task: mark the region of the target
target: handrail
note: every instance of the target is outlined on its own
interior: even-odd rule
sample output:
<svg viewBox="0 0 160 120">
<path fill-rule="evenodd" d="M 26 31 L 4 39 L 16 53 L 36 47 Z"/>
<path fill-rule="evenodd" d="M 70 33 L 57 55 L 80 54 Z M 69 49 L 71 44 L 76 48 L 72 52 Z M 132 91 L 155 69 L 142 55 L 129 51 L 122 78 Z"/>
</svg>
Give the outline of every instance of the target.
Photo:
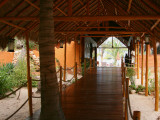
<svg viewBox="0 0 160 120">
<path fill-rule="evenodd" d="M 27 84 L 27 82 L 25 83 L 18 88 L 14 91 L 10 93 L 9 94 L 4 96 L 0 98 L 0 100 L 5 99 L 7 97 L 8 97 L 16 92 Z"/>
<path fill-rule="evenodd" d="M 128 87 L 129 89 L 129 78 L 126 78 L 126 69 L 124 68 L 135 68 L 133 67 L 125 67 L 125 64 L 122 59 L 121 68 L 122 74 L 121 72 L 122 76 L 122 80 L 123 92 L 123 97 L 125 97 L 125 120 L 128 120 L 128 109 L 129 107 L 129 112 L 132 119 L 135 120 L 140 120 L 140 111 L 133 111 L 133 114 L 132 112 L 130 102 L 129 91 Z"/>
<path fill-rule="evenodd" d="M 27 99 L 17 110 L 8 117 L 4 120 L 8 120 L 12 117 L 25 105 L 29 99 L 28 97 Z"/>
</svg>

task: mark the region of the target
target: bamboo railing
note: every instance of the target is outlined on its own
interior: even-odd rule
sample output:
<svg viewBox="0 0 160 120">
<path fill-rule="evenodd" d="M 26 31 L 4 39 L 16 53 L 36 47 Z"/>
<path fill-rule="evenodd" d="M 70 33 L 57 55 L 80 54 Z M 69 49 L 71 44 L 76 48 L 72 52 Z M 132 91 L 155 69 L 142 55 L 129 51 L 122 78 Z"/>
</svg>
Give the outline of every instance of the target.
<svg viewBox="0 0 160 120">
<path fill-rule="evenodd" d="M 123 96 L 125 99 L 125 103 L 124 116 L 125 120 L 128 120 L 129 119 L 129 115 L 130 113 L 130 117 L 134 120 L 140 120 L 140 116 L 141 112 L 139 111 L 133 111 L 133 115 L 132 112 L 130 103 L 129 90 L 129 78 L 126 78 L 126 71 L 127 67 L 125 67 L 125 63 L 123 62 L 123 58 L 121 64 L 121 69 L 122 73 L 121 71 L 122 81 L 122 86 Z M 133 66 L 132 68 L 134 69 Z M 128 112 L 129 109 L 129 114 Z"/>
</svg>

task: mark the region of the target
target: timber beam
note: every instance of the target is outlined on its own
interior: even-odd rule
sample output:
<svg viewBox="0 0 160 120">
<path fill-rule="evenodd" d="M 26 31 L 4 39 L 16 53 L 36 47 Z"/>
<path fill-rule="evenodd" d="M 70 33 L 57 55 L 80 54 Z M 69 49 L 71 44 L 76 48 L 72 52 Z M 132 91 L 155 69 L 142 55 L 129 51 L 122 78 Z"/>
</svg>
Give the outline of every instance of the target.
<svg viewBox="0 0 160 120">
<path fill-rule="evenodd" d="M 54 17 L 54 21 L 103 21 L 118 20 L 128 20 L 126 21 L 131 20 L 158 20 L 160 19 L 160 15 L 125 15 L 127 16 L 123 15 L 125 16 L 121 15 L 123 16 L 82 16 L 70 17 L 66 16 L 62 17 L 61 16 L 57 17 Z M 0 20 L 16 20 L 31 21 L 39 21 L 39 17 L 0 17 Z"/>
<path fill-rule="evenodd" d="M 107 34 L 112 35 L 125 34 L 133 34 L 144 33 L 146 32 L 129 31 L 55 31 L 55 33 L 59 33 L 70 34 Z"/>
</svg>

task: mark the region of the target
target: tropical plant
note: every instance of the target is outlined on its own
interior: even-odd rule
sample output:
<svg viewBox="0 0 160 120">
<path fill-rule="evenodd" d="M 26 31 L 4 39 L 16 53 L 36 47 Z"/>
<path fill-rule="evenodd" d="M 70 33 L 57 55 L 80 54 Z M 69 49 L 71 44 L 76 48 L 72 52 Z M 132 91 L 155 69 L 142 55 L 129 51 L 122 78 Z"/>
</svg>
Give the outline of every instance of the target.
<svg viewBox="0 0 160 120">
<path fill-rule="evenodd" d="M 39 38 L 39 43 L 40 63 L 40 69 L 41 89 L 41 109 L 40 120 L 65 120 L 60 103 L 59 90 L 57 82 L 56 72 L 55 63 L 55 47 L 56 41 L 54 37 L 54 29 L 53 10 L 53 0 L 40 0 L 40 19 Z"/>
<path fill-rule="evenodd" d="M 6 64 L 2 64 L 4 65 L 0 66 L 0 96 L 6 95 L 5 94 L 5 93 L 11 90 L 12 90 L 13 86 L 15 86 L 14 83 L 15 82 L 11 79 L 7 80 L 9 79 L 7 79 L 9 75 L 13 72 L 13 69 L 14 67 L 12 63 L 8 63 Z"/>
<path fill-rule="evenodd" d="M 145 87 L 141 85 L 138 85 L 137 89 L 136 87 L 136 93 L 141 92 L 143 92 L 145 89 Z"/>
<path fill-rule="evenodd" d="M 132 77 L 135 76 L 136 73 L 134 69 L 132 68 L 127 68 L 126 76 L 129 77 L 130 81 L 131 81 L 131 85 L 135 85 L 135 79 Z"/>
</svg>

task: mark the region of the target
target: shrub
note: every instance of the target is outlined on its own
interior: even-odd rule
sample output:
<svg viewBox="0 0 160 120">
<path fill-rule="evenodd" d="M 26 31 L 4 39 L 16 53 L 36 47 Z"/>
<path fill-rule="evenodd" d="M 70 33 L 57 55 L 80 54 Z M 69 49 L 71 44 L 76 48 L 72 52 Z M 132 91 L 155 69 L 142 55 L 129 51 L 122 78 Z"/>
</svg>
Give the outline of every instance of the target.
<svg viewBox="0 0 160 120">
<path fill-rule="evenodd" d="M 138 85 L 138 87 L 136 89 L 137 94 L 139 92 L 143 92 L 145 89 L 145 87 L 141 85 Z"/>
<path fill-rule="evenodd" d="M 27 82 L 27 64 L 25 59 L 20 59 L 15 67 L 14 68 L 13 64 L 9 63 L 11 64 L 2 65 L 4 66 L 0 67 L 0 94 L 1 96 L 5 95 L 6 92 L 11 91 L 13 91 L 11 90 L 15 87 L 18 87 Z M 37 86 L 37 82 L 35 81 L 33 81 L 32 84 L 33 87 L 36 87 Z M 31 73 L 33 71 L 32 67 L 31 69 Z"/>
<path fill-rule="evenodd" d="M 39 49 L 38 45 L 39 44 L 32 41 L 30 41 L 29 44 L 29 49 L 34 50 L 35 49 Z"/>
<path fill-rule="evenodd" d="M 134 90 L 136 90 L 136 88 L 135 84 L 131 84 L 129 87 Z"/>
<path fill-rule="evenodd" d="M 14 86 L 14 83 L 12 79 L 9 80 L 7 79 L 10 74 L 12 74 L 13 70 L 14 67 L 12 63 L 9 63 L 5 65 L 4 63 L 1 67 L 0 65 L 0 95 L 3 96 L 6 92 L 11 91 Z"/>
</svg>

